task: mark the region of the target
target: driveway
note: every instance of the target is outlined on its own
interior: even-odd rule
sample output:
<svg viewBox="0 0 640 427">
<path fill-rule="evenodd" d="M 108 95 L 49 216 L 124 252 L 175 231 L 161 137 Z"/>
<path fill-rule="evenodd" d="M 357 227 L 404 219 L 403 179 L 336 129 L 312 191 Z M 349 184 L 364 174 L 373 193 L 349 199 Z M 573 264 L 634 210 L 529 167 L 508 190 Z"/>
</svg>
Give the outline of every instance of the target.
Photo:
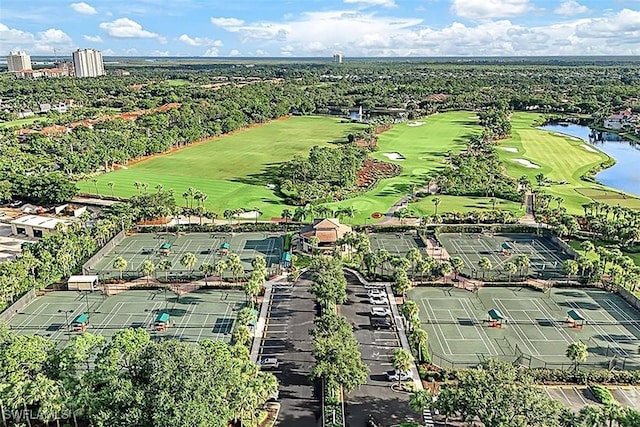
<svg viewBox="0 0 640 427">
<path fill-rule="evenodd" d="M 277 357 L 280 361 L 279 369 L 272 371 L 280 382 L 279 399 L 281 406 L 277 424 L 282 426 L 303 427 L 315 426 L 320 417 L 321 408 L 313 387 L 309 380 L 309 375 L 315 360 L 311 354 L 312 346 L 309 331 L 313 326 L 313 320 L 315 316 L 315 304 L 313 296 L 308 292 L 311 282 L 306 278 L 301 278 L 293 286 L 285 285 L 275 286 L 273 290 L 258 359 L 269 356 Z"/>
<path fill-rule="evenodd" d="M 367 291 L 352 273 L 345 273 L 348 283 L 349 301 L 338 309 L 354 326 L 354 333 L 360 345 L 363 361 L 371 368 L 367 384 L 352 392 L 346 396 L 346 403 L 347 425 L 353 427 L 365 426 L 370 413 L 387 427 L 407 420 L 420 421 L 420 417 L 408 407 L 409 393 L 395 393 L 390 389 L 391 384 L 386 378 L 386 371 L 392 369 L 390 359 L 395 349 L 401 347 L 399 337 L 395 328 L 390 330 L 373 330 L 370 326 L 369 316 L 370 306 L 367 296 Z M 400 324 L 399 319 L 394 319 L 395 324 Z"/>
</svg>

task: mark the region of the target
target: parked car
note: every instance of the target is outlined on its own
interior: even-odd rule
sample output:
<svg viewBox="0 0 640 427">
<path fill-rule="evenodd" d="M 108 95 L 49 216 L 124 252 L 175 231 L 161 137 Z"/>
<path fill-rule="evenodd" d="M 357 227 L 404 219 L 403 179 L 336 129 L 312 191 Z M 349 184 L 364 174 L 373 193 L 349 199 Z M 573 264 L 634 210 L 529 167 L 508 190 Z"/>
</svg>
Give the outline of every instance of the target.
<svg viewBox="0 0 640 427">
<path fill-rule="evenodd" d="M 14 208 L 16 208 L 23 205 L 24 203 L 23 201 L 17 200 L 18 201 L 13 201 L 9 203 L 9 207 Z"/>
<path fill-rule="evenodd" d="M 385 286 L 378 283 L 373 283 L 367 282 L 364 286 L 366 290 L 375 289 L 384 289 Z"/>
<path fill-rule="evenodd" d="M 265 357 L 260 360 L 259 365 L 263 370 L 277 369 L 279 366 L 279 361 L 277 358 L 273 357 Z"/>
<path fill-rule="evenodd" d="M 205 255 L 210 254 L 212 253 L 212 249 L 210 248 L 206 249 L 205 249 L 200 252 L 200 254 L 201 254 Z"/>
<path fill-rule="evenodd" d="M 141 253 L 144 255 L 149 255 L 154 253 L 154 249 L 152 248 L 143 248 Z"/>
<path fill-rule="evenodd" d="M 391 315 L 391 311 L 386 307 L 379 307 L 375 306 L 370 308 L 370 314 L 371 316 L 380 317 L 390 317 Z"/>
<path fill-rule="evenodd" d="M 386 296 L 382 295 L 377 295 L 379 296 L 370 296 L 369 299 L 369 303 L 373 305 L 384 305 L 388 304 L 388 300 Z"/>
<path fill-rule="evenodd" d="M 399 372 L 395 370 L 390 370 L 392 371 L 387 371 L 386 376 L 387 374 L 387 379 L 390 381 L 409 381 L 413 380 L 413 373 L 414 372 L 410 371 Z"/>
<path fill-rule="evenodd" d="M 373 328 L 378 329 L 390 329 L 393 327 L 393 323 L 389 317 L 377 317 L 371 316 L 370 319 L 370 323 Z"/>
<path fill-rule="evenodd" d="M 376 289 L 369 289 L 367 293 L 369 297 L 374 296 L 386 296 L 386 291 L 383 291 L 385 290 L 378 288 L 374 288 Z"/>
</svg>

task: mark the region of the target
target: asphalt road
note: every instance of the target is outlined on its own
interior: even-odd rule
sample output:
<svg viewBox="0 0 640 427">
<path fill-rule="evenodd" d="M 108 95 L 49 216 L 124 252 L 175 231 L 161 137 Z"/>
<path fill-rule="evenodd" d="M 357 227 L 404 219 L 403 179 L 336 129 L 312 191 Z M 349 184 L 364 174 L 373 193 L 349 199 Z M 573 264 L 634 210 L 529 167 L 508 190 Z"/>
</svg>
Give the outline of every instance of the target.
<svg viewBox="0 0 640 427">
<path fill-rule="evenodd" d="M 401 347 L 396 329 L 384 330 L 373 330 L 370 325 L 369 314 L 371 306 L 368 301 L 367 291 L 351 273 L 345 273 L 348 282 L 349 302 L 339 307 L 340 311 L 354 326 L 354 333 L 359 343 L 363 361 L 371 368 L 367 384 L 347 395 L 346 400 L 347 425 L 351 427 L 365 427 L 370 414 L 385 426 L 391 426 L 407 420 L 420 421 L 420 417 L 408 407 L 409 394 L 393 392 L 390 388 L 391 384 L 386 378 L 386 371 L 392 370 L 390 359 L 395 349 Z M 398 318 L 393 320 L 396 325 L 401 324 Z"/>
<path fill-rule="evenodd" d="M 314 427 L 320 418 L 321 408 L 313 387 L 309 380 L 309 374 L 315 361 L 311 353 L 312 346 L 309 331 L 313 326 L 313 320 L 315 316 L 315 302 L 312 295 L 308 292 L 311 281 L 302 278 L 291 287 L 278 287 L 273 290 L 265 331 L 261 345 L 259 360 L 266 356 L 275 356 L 281 361 L 278 369 L 273 371 L 280 383 L 279 394 L 279 399 L 281 406 L 277 425 L 296 427 Z"/>
</svg>

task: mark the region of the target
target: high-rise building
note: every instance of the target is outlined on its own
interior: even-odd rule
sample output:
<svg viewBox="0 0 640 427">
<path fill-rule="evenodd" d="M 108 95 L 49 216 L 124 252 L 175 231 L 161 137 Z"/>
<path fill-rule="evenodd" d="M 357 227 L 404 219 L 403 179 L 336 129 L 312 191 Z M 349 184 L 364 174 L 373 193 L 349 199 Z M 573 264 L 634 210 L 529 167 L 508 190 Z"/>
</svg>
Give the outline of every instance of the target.
<svg viewBox="0 0 640 427">
<path fill-rule="evenodd" d="M 79 49 L 72 53 L 75 75 L 77 77 L 97 77 L 105 74 L 102 52 L 92 49 Z"/>
<path fill-rule="evenodd" d="M 340 52 L 338 52 L 333 55 L 333 62 L 339 64 L 341 64 L 343 61 L 343 54 Z"/>
<path fill-rule="evenodd" d="M 31 60 L 30 56 L 23 51 L 11 51 L 7 58 L 8 70 L 11 72 L 26 70 L 32 70 Z"/>
</svg>

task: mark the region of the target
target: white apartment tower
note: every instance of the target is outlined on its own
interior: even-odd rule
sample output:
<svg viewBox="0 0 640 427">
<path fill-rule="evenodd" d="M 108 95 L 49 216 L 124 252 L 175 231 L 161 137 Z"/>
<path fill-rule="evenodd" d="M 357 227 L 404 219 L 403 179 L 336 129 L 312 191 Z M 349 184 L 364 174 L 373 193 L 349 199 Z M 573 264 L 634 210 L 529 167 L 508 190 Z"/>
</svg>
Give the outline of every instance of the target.
<svg viewBox="0 0 640 427">
<path fill-rule="evenodd" d="M 7 57 L 8 71 L 13 72 L 32 69 L 31 60 L 29 55 L 23 51 L 11 51 Z"/>
<path fill-rule="evenodd" d="M 97 77 L 105 74 L 102 52 L 92 49 L 79 49 L 72 53 L 75 75 L 77 77 Z"/>
<path fill-rule="evenodd" d="M 343 54 L 340 52 L 336 52 L 333 56 L 333 62 L 338 64 L 342 64 L 343 60 Z"/>
</svg>

